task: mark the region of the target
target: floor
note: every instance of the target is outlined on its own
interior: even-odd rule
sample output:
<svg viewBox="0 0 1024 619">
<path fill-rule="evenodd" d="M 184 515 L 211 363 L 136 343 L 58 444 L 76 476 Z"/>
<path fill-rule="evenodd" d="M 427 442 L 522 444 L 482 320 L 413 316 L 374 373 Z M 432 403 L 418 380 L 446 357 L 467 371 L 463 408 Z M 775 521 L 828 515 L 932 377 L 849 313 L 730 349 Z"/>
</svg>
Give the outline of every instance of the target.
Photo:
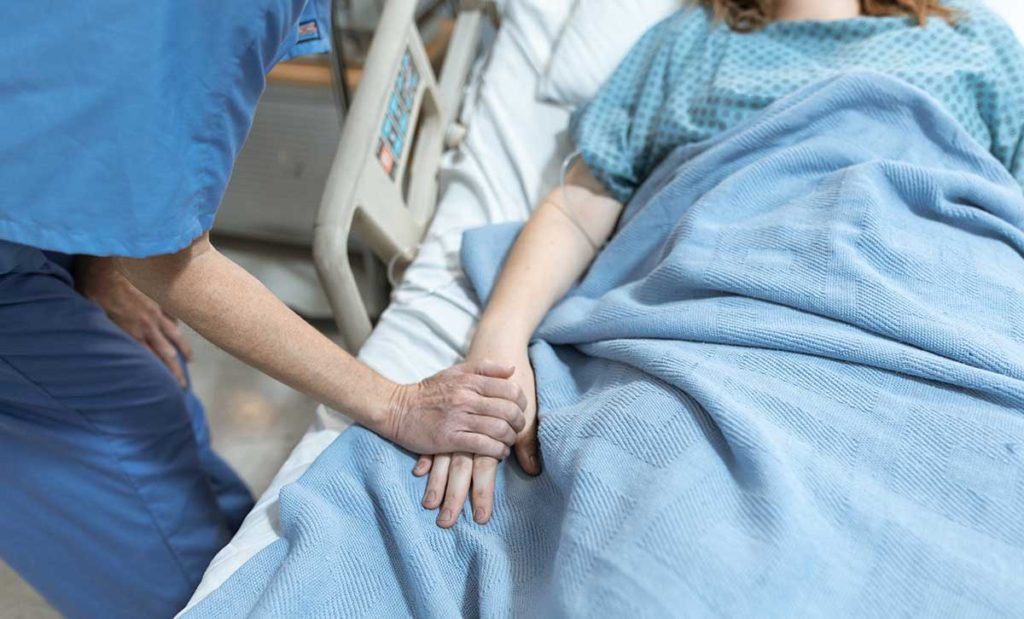
<svg viewBox="0 0 1024 619">
<path fill-rule="evenodd" d="M 255 494 L 259 495 L 269 484 L 274 474 L 312 421 L 315 402 L 237 361 L 193 332 L 187 332 L 196 353 L 191 368 L 196 392 L 206 405 L 215 449 L 233 465 Z M 5 619 L 47 619 L 60 616 L 11 570 L 0 560 L 0 618 Z"/>
</svg>

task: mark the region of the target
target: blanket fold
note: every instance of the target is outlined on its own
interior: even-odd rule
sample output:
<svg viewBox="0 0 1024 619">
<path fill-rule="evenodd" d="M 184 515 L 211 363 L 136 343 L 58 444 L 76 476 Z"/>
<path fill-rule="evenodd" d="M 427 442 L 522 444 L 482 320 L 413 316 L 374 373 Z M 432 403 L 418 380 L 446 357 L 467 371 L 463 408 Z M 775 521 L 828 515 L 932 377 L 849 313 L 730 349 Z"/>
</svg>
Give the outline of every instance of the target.
<svg viewBox="0 0 1024 619">
<path fill-rule="evenodd" d="M 361 428 L 346 432 L 280 499 L 284 536 L 190 613 L 189 617 L 482 616 L 786 617 L 1011 616 L 1020 612 L 1024 587 L 1024 194 L 1009 173 L 924 92 L 882 75 L 859 73 L 814 85 L 774 104 L 757 118 L 710 141 L 679 149 L 655 172 L 628 207 L 616 235 L 575 290 L 546 318 L 530 350 L 537 377 L 545 473 L 530 480 L 512 462 L 501 466 L 494 520 L 482 528 L 466 517 L 451 531 L 440 530 L 419 503 L 424 482 L 409 475 L 415 459 Z M 466 234 L 463 267 L 484 300 L 518 229 L 505 225 Z"/>
</svg>

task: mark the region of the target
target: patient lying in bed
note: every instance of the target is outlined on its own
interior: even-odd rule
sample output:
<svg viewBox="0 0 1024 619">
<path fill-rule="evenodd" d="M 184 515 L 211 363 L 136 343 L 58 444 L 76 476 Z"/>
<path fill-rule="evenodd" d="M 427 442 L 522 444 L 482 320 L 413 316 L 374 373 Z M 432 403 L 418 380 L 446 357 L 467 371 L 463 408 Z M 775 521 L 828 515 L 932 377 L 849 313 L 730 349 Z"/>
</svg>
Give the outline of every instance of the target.
<svg viewBox="0 0 1024 619">
<path fill-rule="evenodd" d="M 1020 181 L 1024 181 L 1024 55 L 1010 27 L 977 0 L 915 1 L 917 25 L 909 22 L 898 2 L 794 1 L 752 3 L 777 12 L 767 24 L 764 13 L 739 8 L 752 4 L 725 0 L 682 11 L 659 24 L 639 42 L 593 102 L 574 113 L 570 129 L 583 161 L 574 166 L 566 187 L 557 189 L 540 205 L 511 254 L 473 342 L 469 358 L 494 358 L 517 366 L 519 383 L 528 394 L 536 392 L 527 354 L 528 341 L 547 312 L 577 280 L 612 233 L 624 206 L 651 172 L 678 146 L 703 142 L 751 118 L 774 101 L 807 85 L 857 70 L 871 70 L 895 76 L 930 93 L 982 145 Z M 497 461 L 489 458 L 460 454 L 420 459 L 415 474 L 431 473 L 422 504 L 438 511 L 438 525 L 450 528 L 458 519 L 471 486 L 474 520 L 484 524 L 490 519 Z M 523 470 L 537 475 L 536 404 L 532 400 L 528 414 L 531 424 L 522 434 L 515 453 Z M 862 6 L 870 13 L 856 18 Z"/>
<path fill-rule="evenodd" d="M 344 433 L 280 499 L 282 536 L 191 612 L 190 617 L 563 616 L 1008 616 L 1018 612 L 1024 589 L 1024 195 L 1021 190 L 1021 51 L 1003 23 L 973 3 L 956 1 L 956 23 L 933 3 L 921 2 L 928 26 L 915 26 L 902 17 L 864 17 L 833 21 L 776 21 L 745 35 L 714 23 L 710 9 L 678 14 L 647 34 L 600 95 L 573 118 L 572 131 L 583 159 L 523 228 L 505 225 L 467 233 L 462 265 L 487 309 L 469 354 L 510 361 L 540 406 L 544 475 L 539 473 L 537 433 L 524 434 L 515 452 L 520 467 L 455 454 L 416 464 L 428 483 L 406 474 L 415 458 L 360 427 Z M 784 15 L 788 5 L 896 11 L 894 2 L 764 2 Z M 757 16 L 724 11 L 735 29 L 757 26 Z M 470 488 L 474 522 L 459 519 Z"/>
</svg>

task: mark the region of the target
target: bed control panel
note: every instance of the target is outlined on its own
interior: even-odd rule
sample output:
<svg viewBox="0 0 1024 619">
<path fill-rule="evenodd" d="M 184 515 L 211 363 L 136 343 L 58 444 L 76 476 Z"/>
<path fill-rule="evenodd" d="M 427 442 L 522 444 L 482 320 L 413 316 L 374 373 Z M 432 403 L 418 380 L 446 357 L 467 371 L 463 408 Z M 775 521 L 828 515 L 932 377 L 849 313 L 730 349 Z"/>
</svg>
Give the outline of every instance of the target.
<svg viewBox="0 0 1024 619">
<path fill-rule="evenodd" d="M 409 141 L 410 128 L 413 123 L 412 115 L 420 79 L 419 73 L 412 60 L 410 51 L 406 50 L 403 55 L 387 105 L 387 110 L 382 124 L 376 152 L 377 160 L 393 181 L 401 162 L 409 149 Z"/>
</svg>

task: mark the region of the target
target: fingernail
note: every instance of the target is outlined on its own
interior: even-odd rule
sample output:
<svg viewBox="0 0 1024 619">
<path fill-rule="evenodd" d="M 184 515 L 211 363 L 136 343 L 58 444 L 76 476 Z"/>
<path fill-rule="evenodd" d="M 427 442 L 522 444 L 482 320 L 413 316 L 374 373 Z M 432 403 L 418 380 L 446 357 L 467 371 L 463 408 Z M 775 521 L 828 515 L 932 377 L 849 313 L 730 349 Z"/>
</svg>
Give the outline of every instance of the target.
<svg viewBox="0 0 1024 619">
<path fill-rule="evenodd" d="M 439 522 L 447 522 L 451 520 L 452 514 L 451 510 L 446 509 L 440 514 Z"/>
<path fill-rule="evenodd" d="M 530 455 L 529 457 L 529 461 L 531 465 L 531 466 L 535 468 L 539 466 L 538 460 L 536 456 L 534 455 Z"/>
<path fill-rule="evenodd" d="M 477 508 L 474 513 L 475 520 L 479 523 L 481 523 L 484 521 L 486 514 L 484 508 Z"/>
<path fill-rule="evenodd" d="M 432 505 L 436 497 L 436 493 L 435 491 L 431 491 L 426 494 L 425 502 Z"/>
</svg>

